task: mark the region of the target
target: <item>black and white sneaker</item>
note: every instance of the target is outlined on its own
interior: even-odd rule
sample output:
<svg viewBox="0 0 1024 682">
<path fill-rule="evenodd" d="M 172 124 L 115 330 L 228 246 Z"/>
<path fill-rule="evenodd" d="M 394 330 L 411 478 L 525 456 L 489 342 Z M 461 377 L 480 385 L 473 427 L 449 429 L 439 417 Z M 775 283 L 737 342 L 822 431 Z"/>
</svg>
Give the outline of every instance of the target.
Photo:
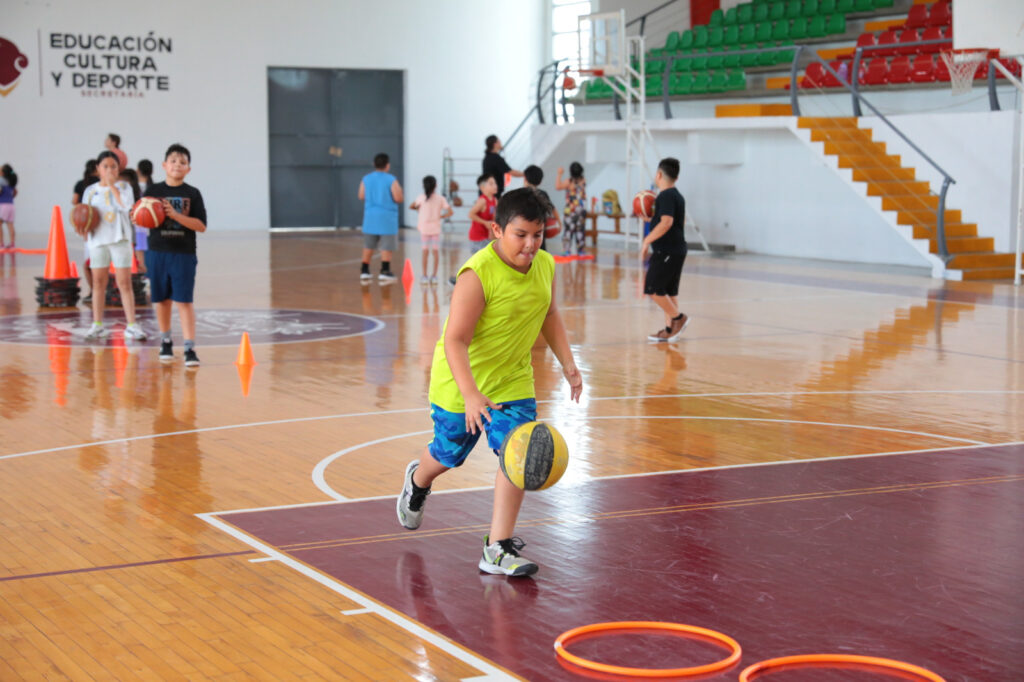
<svg viewBox="0 0 1024 682">
<path fill-rule="evenodd" d="M 161 341 L 161 345 L 158 357 L 160 362 L 172 362 L 174 356 L 172 342 L 168 340 Z"/>
<path fill-rule="evenodd" d="M 534 562 L 521 556 L 518 552 L 526 545 L 520 538 L 515 537 L 490 543 L 489 538 L 485 536 L 483 553 L 478 563 L 478 568 L 486 573 L 503 575 L 515 577 L 532 575 L 538 571 L 538 565 Z"/>
<path fill-rule="evenodd" d="M 184 351 L 184 363 L 186 367 L 198 367 L 200 363 L 199 359 L 194 349 L 189 348 Z"/>
<path fill-rule="evenodd" d="M 396 508 L 398 519 L 403 527 L 410 530 L 415 530 L 421 525 L 423 516 L 423 507 L 426 497 L 431 492 L 429 488 L 420 488 L 417 493 L 413 481 L 413 474 L 419 466 L 419 460 L 414 460 L 408 464 L 405 474 L 402 490 L 397 500 Z"/>
<path fill-rule="evenodd" d="M 397 278 L 395 274 L 389 270 L 381 271 L 378 276 L 378 280 L 382 283 L 389 283 L 394 282 Z"/>
</svg>

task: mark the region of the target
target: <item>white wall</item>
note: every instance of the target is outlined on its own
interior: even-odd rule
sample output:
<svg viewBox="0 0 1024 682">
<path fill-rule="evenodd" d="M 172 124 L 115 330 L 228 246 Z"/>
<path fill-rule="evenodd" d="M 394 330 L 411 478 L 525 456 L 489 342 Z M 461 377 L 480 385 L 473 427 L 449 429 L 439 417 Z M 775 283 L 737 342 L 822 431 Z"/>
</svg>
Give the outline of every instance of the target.
<svg viewBox="0 0 1024 682">
<path fill-rule="evenodd" d="M 180 141 L 192 150 L 193 170 L 189 181 L 204 191 L 211 229 L 248 229 L 269 227 L 267 104 L 267 66 L 396 69 L 406 72 L 405 133 L 405 187 L 416 191 L 424 174 L 440 175 L 443 147 L 481 155 L 486 134 L 508 135 L 532 103 L 532 84 L 549 48 L 546 32 L 548 3 L 542 0 L 495 3 L 449 0 L 441 4 L 407 0 L 333 0 L 222 2 L 187 0 L 149 5 L 127 0 L 106 0 L 101 6 L 65 0 L 5 3 L 0 36 L 14 42 L 31 62 L 16 88 L 0 101 L 1 157 L 14 166 L 20 177 L 17 203 L 19 232 L 46 232 L 52 205 L 67 206 L 85 160 L 99 153 L 106 132 L 119 132 L 131 165 L 146 156 L 158 164 L 168 143 Z M 169 77 L 169 92 L 151 92 L 139 99 L 82 97 L 81 91 L 51 86 L 50 70 L 72 71 L 60 63 L 67 50 L 50 48 L 49 33 L 115 34 L 121 36 L 146 36 L 150 32 L 172 39 L 172 53 L 152 55 L 160 73 Z"/>
<path fill-rule="evenodd" d="M 683 31 L 690 28 L 690 0 L 675 0 L 677 1 L 648 17 L 644 29 L 645 44 L 647 49 L 662 47 L 671 31 Z M 624 8 L 627 23 L 642 16 L 664 4 L 666 0 L 596 0 L 594 12 L 614 12 Z M 628 28 L 627 35 L 638 35 L 640 27 L 638 23 Z"/>
</svg>

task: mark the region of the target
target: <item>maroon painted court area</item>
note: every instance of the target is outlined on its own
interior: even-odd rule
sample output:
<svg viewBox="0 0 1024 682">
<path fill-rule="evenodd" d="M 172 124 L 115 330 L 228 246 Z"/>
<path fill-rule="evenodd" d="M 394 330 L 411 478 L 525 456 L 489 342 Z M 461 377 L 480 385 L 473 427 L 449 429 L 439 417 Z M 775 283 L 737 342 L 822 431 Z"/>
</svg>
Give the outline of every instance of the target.
<svg viewBox="0 0 1024 682">
<path fill-rule="evenodd" d="M 414 533 L 399 528 L 391 499 L 222 515 L 223 519 L 530 680 L 581 679 L 557 662 L 551 643 L 563 631 L 589 623 L 624 620 L 677 621 L 722 631 L 737 639 L 745 650 L 740 666 L 710 679 L 735 681 L 741 668 L 763 659 L 803 653 L 847 653 L 895 658 L 928 668 L 950 681 L 1003 681 L 1024 679 L 1024 445 L 979 448 L 605 479 L 528 495 L 517 531 L 529 544 L 524 553 L 542 566 L 535 578 L 513 579 L 482 574 L 475 568 L 489 521 L 491 496 L 488 490 L 437 494 L 429 498 L 423 527 Z M 708 662 L 726 655 L 713 645 L 666 636 L 624 634 L 586 640 L 570 647 L 577 654 L 627 666 L 677 667 Z M 784 681 L 897 679 L 864 672 L 805 670 L 762 676 Z"/>
</svg>

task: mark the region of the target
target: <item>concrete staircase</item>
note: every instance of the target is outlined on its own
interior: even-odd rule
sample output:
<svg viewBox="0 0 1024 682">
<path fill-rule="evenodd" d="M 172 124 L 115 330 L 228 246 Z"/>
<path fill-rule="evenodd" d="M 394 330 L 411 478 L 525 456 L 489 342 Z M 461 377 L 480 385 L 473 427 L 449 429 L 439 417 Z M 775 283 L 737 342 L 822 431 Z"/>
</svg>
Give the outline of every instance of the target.
<svg viewBox="0 0 1024 682">
<path fill-rule="evenodd" d="M 939 197 L 931 193 L 929 183 L 916 180 L 915 170 L 902 164 L 899 156 L 887 154 L 885 143 L 873 141 L 872 132 L 858 127 L 856 118 L 803 118 L 798 118 L 797 129 L 810 132 L 810 141 L 813 147 L 838 160 L 838 169 L 849 169 L 843 176 L 849 178 L 852 172 L 852 184 L 864 193 L 864 197 L 881 211 L 897 230 L 933 262 L 933 268 L 941 268 L 936 232 L 936 212 Z M 977 224 L 963 222 L 961 211 L 946 208 L 945 227 L 947 248 L 952 258 L 945 266 L 945 278 L 960 280 L 1012 279 L 1014 275 L 1014 254 L 995 252 L 993 237 L 979 236 Z"/>
</svg>

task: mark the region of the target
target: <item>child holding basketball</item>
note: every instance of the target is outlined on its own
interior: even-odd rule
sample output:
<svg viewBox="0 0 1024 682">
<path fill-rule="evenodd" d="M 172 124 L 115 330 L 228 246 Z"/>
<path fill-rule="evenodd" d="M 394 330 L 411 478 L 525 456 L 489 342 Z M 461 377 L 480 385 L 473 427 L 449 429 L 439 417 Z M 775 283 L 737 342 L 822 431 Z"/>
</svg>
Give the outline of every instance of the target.
<svg viewBox="0 0 1024 682">
<path fill-rule="evenodd" d="M 166 176 L 165 181 L 148 185 L 144 195 L 162 200 L 166 218 L 160 227 L 149 231 L 147 250 L 145 255 L 147 275 L 150 281 L 151 297 L 156 313 L 161 336 L 160 362 L 171 362 L 174 358 L 171 331 L 172 302 L 177 309 L 184 337 L 184 363 L 186 367 L 198 367 L 200 363 L 195 350 L 195 338 L 196 326 L 193 299 L 197 263 L 196 248 L 196 234 L 207 231 L 207 217 L 202 195 L 198 189 L 183 182 L 191 169 L 189 149 L 180 144 L 172 144 L 166 151 L 163 166 Z"/>
<path fill-rule="evenodd" d="M 110 265 L 114 268 L 116 285 L 119 291 L 127 324 L 123 333 L 125 339 L 145 340 L 147 336 L 135 321 L 135 303 L 130 271 L 132 256 L 132 242 L 133 230 L 129 215 L 134 199 L 130 185 L 119 178 L 120 165 L 117 156 L 111 151 L 104 151 L 96 158 L 100 181 L 91 185 L 84 192 L 82 203 L 93 206 L 100 212 L 99 225 L 85 238 L 91 269 L 93 297 L 92 301 L 93 323 L 84 337 L 88 340 L 96 340 L 109 336 L 109 331 L 102 326 Z"/>
<path fill-rule="evenodd" d="M 441 233 L 441 221 L 453 214 L 453 210 L 448 203 L 444 196 L 436 192 L 437 181 L 434 176 L 429 175 L 423 178 L 424 193 L 418 196 L 409 208 L 419 211 L 417 228 L 420 233 L 423 252 L 422 257 L 423 274 L 421 278 L 421 284 L 436 284 Z M 433 267 L 431 276 L 427 277 L 428 255 L 433 252 Z"/>
<path fill-rule="evenodd" d="M 652 228 L 642 242 L 641 257 L 646 259 L 650 251 L 650 262 L 645 278 L 644 291 L 663 311 L 665 318 L 665 327 L 648 336 L 648 340 L 658 342 L 676 341 L 689 322 L 688 317 L 679 311 L 677 302 L 678 288 L 687 249 L 684 233 L 685 199 L 675 187 L 680 168 L 679 160 L 670 157 L 661 160 L 655 175 L 655 183 L 659 190 L 650 224 Z"/>
<path fill-rule="evenodd" d="M 569 166 L 570 178 L 563 180 L 564 169 L 560 167 L 557 171 L 555 188 L 560 191 L 566 190 L 566 199 L 564 229 L 562 235 L 564 255 L 572 255 L 575 249 L 575 255 L 583 255 L 585 242 L 586 200 L 586 182 L 584 177 L 582 164 L 574 162 Z"/>
<path fill-rule="evenodd" d="M 554 260 L 548 253 L 539 251 L 544 225 L 552 207 L 533 188 L 522 188 L 506 193 L 499 201 L 491 228 L 495 240 L 473 255 L 460 269 L 442 335 L 435 347 L 429 393 L 434 430 L 432 442 L 407 466 L 403 488 L 397 500 L 398 521 L 410 531 L 421 526 L 424 503 L 435 478 L 462 464 L 485 430 L 489 447 L 497 452 L 508 433 L 518 426 L 536 420 L 536 405 L 530 349 L 541 332 L 561 364 L 573 400 L 578 401 L 584 384 L 572 356 L 562 319 L 553 298 Z M 499 469 L 496 473 L 492 521 L 478 565 L 483 572 L 513 576 L 532 575 L 538 566 L 517 553 L 526 544 L 512 534 L 525 491 L 513 485 Z"/>
</svg>

